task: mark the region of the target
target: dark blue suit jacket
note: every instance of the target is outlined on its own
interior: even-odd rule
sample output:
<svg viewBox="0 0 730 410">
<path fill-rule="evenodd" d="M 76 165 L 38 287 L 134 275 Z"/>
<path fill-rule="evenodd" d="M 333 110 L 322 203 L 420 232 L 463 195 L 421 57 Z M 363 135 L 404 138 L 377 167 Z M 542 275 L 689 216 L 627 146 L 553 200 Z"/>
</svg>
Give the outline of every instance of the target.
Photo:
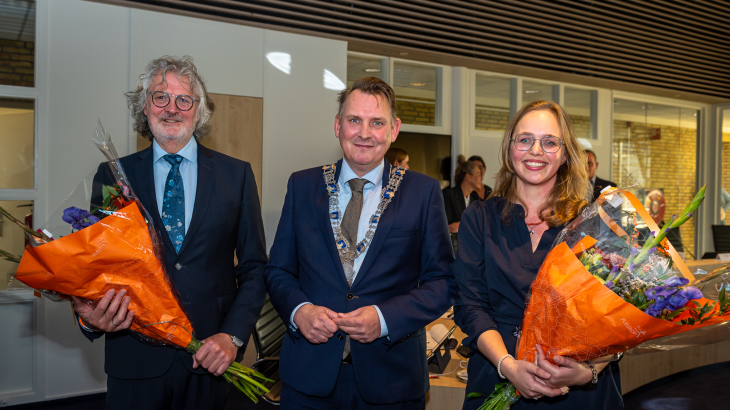
<svg viewBox="0 0 730 410">
<path fill-rule="evenodd" d="M 198 182 L 192 218 L 179 254 L 175 250 L 162 224 L 156 200 L 151 147 L 121 159 L 121 163 L 137 196 L 149 213 L 163 242 L 167 270 L 177 291 L 181 302 L 192 323 L 196 337 L 200 340 L 220 332 L 234 335 L 247 343 L 264 304 L 265 292 L 263 274 L 266 261 L 264 232 L 256 184 L 250 164 L 208 149 L 198 143 Z M 105 357 L 105 371 L 109 376 L 125 379 L 140 379 L 160 376 L 168 370 L 176 356 L 180 357 L 192 372 L 192 356 L 185 351 L 169 347 L 153 346 L 137 341 L 127 331 L 106 334 Z M 105 163 L 100 166 L 95 177 L 92 196 L 92 208 L 101 204 L 101 185 L 115 183 Z M 98 338 L 102 334 L 83 332 L 90 339 Z M 200 367 L 194 372 L 203 374 L 208 372 Z M 234 253 L 239 263 L 234 265 Z"/>
<path fill-rule="evenodd" d="M 351 343 L 352 363 L 358 388 L 364 400 L 376 404 L 394 403 L 423 397 L 429 388 L 426 354 L 425 326 L 438 317 L 452 305 L 456 295 L 452 271 L 453 255 L 440 188 L 436 180 L 415 172 L 407 172 L 394 198 L 384 212 L 353 285 L 349 289 L 336 247 L 328 212 L 328 196 L 323 177 L 323 171 L 320 167 L 294 173 L 289 179 L 288 190 L 266 273 L 266 281 L 271 301 L 287 325 L 293 310 L 303 301 L 326 307 L 336 312 L 349 312 L 364 306 L 377 304 L 383 315 L 389 331 L 389 337 L 380 338 L 369 344 Z M 344 345 L 344 333 L 340 330 L 328 342 L 316 345 L 309 342 L 290 326 L 281 351 L 279 373 L 284 382 L 304 394 L 322 397 L 329 395 L 334 389 L 340 367 Z M 387 186 L 391 165 L 385 162 L 383 185 Z M 341 160 L 337 165 L 337 179 L 341 168 Z"/>
</svg>

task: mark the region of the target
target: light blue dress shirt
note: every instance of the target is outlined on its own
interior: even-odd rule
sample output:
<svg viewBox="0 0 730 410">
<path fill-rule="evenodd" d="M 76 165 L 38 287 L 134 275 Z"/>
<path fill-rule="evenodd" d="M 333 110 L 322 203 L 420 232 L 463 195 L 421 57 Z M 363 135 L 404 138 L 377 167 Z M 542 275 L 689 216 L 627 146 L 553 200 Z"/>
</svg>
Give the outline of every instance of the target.
<svg viewBox="0 0 730 410">
<path fill-rule="evenodd" d="M 186 146 L 176 153 L 184 158 L 179 170 L 183 181 L 185 200 L 185 232 L 187 233 L 190 223 L 192 217 L 197 186 L 197 142 L 193 136 Z M 159 215 L 162 215 L 163 195 L 164 195 L 165 185 L 171 166 L 163 157 L 169 154 L 161 148 L 157 142 L 153 139 L 153 163 L 154 181 L 157 204 Z"/>
<path fill-rule="evenodd" d="M 363 188 L 363 206 L 358 226 L 357 239 L 358 244 L 364 238 L 369 228 L 369 223 L 370 219 L 377 209 L 380 199 L 380 194 L 382 187 L 384 168 L 384 160 L 380 165 L 362 177 L 368 181 Z M 352 179 L 360 178 L 351 168 L 344 158 L 338 181 L 340 189 L 338 192 L 339 210 L 339 214 L 344 216 L 346 208 L 352 196 L 352 192 L 348 182 Z M 364 260 L 369 248 L 369 247 L 355 259 L 354 266 L 353 283 Z M 379 317 L 381 328 L 381 332 L 380 337 L 388 336 L 388 332 L 387 325 L 381 312 L 377 305 L 373 305 L 377 312 Z M 297 328 L 293 320 L 295 314 L 301 306 L 309 302 L 305 302 L 296 307 L 291 314 L 290 321 L 293 328 Z M 324 178 L 322 182 L 324 185 Z"/>
</svg>

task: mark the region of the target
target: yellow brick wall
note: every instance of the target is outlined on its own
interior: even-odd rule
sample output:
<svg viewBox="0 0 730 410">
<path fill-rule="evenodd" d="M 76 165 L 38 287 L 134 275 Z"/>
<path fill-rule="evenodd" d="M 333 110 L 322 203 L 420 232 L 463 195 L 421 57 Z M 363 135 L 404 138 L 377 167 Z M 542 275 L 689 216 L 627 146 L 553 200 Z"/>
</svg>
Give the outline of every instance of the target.
<svg viewBox="0 0 730 410">
<path fill-rule="evenodd" d="M 722 140 L 727 141 L 722 143 L 722 185 L 724 189 L 728 192 L 730 192 L 730 133 L 723 133 L 722 136 Z M 730 226 L 730 212 L 725 213 L 725 224 Z"/>
<path fill-rule="evenodd" d="M 683 128 L 653 124 L 640 124 L 632 123 L 630 139 L 639 160 L 639 166 L 645 178 L 644 183 L 637 188 L 656 188 L 663 191 L 666 203 L 665 221 L 669 220 L 673 214 L 680 214 L 696 193 L 695 179 L 696 175 L 696 153 L 697 133 L 695 129 Z M 613 153 L 618 155 L 620 142 L 624 142 L 624 153 L 627 149 L 629 127 L 626 121 L 614 120 L 613 135 Z M 694 217 L 681 226 L 681 237 L 685 248 L 694 254 Z M 623 182 L 618 180 L 626 177 L 626 169 L 619 173 L 620 161 L 616 155 L 613 160 L 612 177 L 619 183 Z M 649 140 L 649 132 L 655 128 L 661 128 L 661 140 Z M 691 256 L 687 253 L 687 259 L 691 260 Z"/>
<path fill-rule="evenodd" d="M 409 100 L 405 101 L 401 100 L 396 100 L 396 109 L 398 116 L 404 124 L 411 124 L 420 125 L 435 126 L 435 104 L 426 102 L 417 102 Z"/>
<path fill-rule="evenodd" d="M 7 85 L 34 87 L 34 43 L 30 42 L 16 41 L 0 39 L 0 84 Z"/>
<path fill-rule="evenodd" d="M 498 131 L 503 131 L 506 129 L 510 119 L 508 110 L 502 111 L 506 109 L 499 107 L 492 107 L 484 105 L 478 105 L 475 110 L 475 127 L 477 130 Z"/>
</svg>

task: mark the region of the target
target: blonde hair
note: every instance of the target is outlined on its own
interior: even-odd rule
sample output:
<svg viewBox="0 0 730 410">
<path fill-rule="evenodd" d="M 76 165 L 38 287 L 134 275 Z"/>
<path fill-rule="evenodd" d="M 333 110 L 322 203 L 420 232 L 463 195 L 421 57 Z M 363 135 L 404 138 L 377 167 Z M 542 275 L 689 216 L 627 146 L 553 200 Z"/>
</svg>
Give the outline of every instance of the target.
<svg viewBox="0 0 730 410">
<path fill-rule="evenodd" d="M 586 155 L 578 143 L 570 118 L 561 106 L 551 101 L 535 101 L 524 106 L 509 123 L 504 135 L 500 150 L 502 166 L 497 173 L 495 187 L 490 196 L 499 196 L 505 198 L 506 203 L 502 213 L 502 220 L 506 225 L 511 222 L 511 212 L 515 203 L 523 203 L 518 195 L 516 187 L 518 177 L 510 157 L 511 138 L 517 125 L 525 115 L 531 112 L 543 110 L 551 112 L 556 118 L 561 130 L 563 143 L 566 151 L 566 161 L 558 168 L 555 184 L 539 211 L 539 218 L 547 222 L 548 226 L 553 227 L 564 225 L 576 217 L 588 204 L 586 200 L 590 185 L 586 170 Z"/>
</svg>

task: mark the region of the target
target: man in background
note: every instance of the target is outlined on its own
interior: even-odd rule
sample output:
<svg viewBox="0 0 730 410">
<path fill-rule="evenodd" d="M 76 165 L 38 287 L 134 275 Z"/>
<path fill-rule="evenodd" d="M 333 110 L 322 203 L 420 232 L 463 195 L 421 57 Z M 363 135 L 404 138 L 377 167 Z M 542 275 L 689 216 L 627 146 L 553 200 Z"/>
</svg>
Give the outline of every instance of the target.
<svg viewBox="0 0 730 410">
<path fill-rule="evenodd" d="M 190 56 L 178 58 L 164 56 L 149 63 L 137 89 L 126 94 L 134 122 L 134 130 L 153 142 L 149 148 L 122 158 L 121 162 L 135 193 L 150 215 L 163 243 L 167 270 L 197 336 L 204 344 L 194 356 L 184 350 L 141 343 L 125 330 L 132 322 L 134 312 L 127 310 L 129 300 L 124 291 L 109 290 L 95 308 L 75 299 L 75 306 L 84 335 L 91 340 L 105 336 L 105 370 L 108 375 L 106 409 L 224 409 L 229 384 L 220 376 L 233 360 L 241 357 L 263 306 L 265 294 L 263 275 L 266 259 L 264 232 L 256 184 L 250 164 L 205 148 L 197 141 L 209 133 L 214 106 Z M 112 185 L 115 181 L 103 163 L 95 176 L 92 197 L 92 208 L 102 204 L 102 185 Z"/>
<path fill-rule="evenodd" d="M 596 171 L 599 164 L 596 158 L 595 153 L 591 150 L 584 150 L 587 160 L 587 172 L 593 188 L 593 193 L 591 201 L 595 201 L 600 195 L 601 191 L 608 186 L 617 187 L 616 183 L 606 180 L 600 178 L 596 176 Z"/>
</svg>

